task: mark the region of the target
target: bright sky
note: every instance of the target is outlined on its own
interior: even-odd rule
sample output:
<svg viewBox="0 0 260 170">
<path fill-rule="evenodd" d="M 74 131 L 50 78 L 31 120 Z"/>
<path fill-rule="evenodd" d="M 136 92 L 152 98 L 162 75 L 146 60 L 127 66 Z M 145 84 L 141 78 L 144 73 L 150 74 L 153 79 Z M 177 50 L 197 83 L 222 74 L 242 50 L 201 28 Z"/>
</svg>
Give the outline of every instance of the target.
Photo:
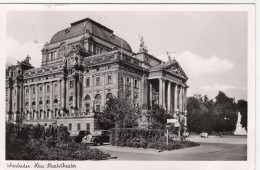
<svg viewBox="0 0 260 170">
<path fill-rule="evenodd" d="M 70 23 L 88 17 L 96 21 L 113 30 L 115 34 L 124 39 L 129 43 L 134 52 L 138 52 L 139 44 L 139 38 L 138 33 L 143 36 L 149 53 L 167 62 L 166 50 L 173 54 L 177 59 L 189 78 L 188 83 L 189 87 L 188 92 L 188 96 L 192 96 L 194 93 L 209 96 L 209 98 L 214 98 L 220 90 L 224 92 L 230 97 L 234 97 L 236 100 L 243 99 L 247 100 L 247 12 L 141 12 L 105 12 L 101 11 L 95 12 L 84 12 L 80 11 L 70 12 L 63 12 L 46 11 L 30 12 L 7 12 L 7 64 L 15 64 L 17 60 L 22 60 L 29 54 L 32 58 L 31 62 L 35 67 L 39 67 L 41 63 L 41 50 L 45 42 L 49 42 L 52 36 L 57 32 L 70 26 Z"/>
</svg>

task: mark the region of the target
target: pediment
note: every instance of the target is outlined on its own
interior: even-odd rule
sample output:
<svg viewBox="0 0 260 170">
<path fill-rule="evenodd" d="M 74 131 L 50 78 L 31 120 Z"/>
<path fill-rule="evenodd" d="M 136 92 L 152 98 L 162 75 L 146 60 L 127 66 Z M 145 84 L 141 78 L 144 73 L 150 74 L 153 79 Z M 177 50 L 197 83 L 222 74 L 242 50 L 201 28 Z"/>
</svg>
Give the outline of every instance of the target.
<svg viewBox="0 0 260 170">
<path fill-rule="evenodd" d="M 181 67 L 178 63 L 179 62 L 176 62 L 172 64 L 165 68 L 165 70 L 166 70 L 176 75 L 178 75 L 187 79 L 188 79 L 188 78 L 185 73 Z"/>
</svg>

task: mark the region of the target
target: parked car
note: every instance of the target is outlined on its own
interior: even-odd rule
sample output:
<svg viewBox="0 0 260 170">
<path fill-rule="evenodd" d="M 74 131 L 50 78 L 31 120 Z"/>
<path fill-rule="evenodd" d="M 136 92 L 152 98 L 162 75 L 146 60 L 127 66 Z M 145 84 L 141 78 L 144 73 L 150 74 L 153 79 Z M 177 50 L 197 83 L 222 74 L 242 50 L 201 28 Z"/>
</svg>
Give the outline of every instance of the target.
<svg viewBox="0 0 260 170">
<path fill-rule="evenodd" d="M 70 133 L 70 137 L 71 141 L 75 141 L 77 143 L 81 143 L 83 137 L 88 135 L 91 134 L 89 131 L 85 130 L 81 130 L 79 131 L 71 131 Z"/>
<path fill-rule="evenodd" d="M 110 138 L 111 132 L 108 130 L 97 130 L 99 131 L 94 131 L 92 135 L 92 139 L 93 145 L 97 145 L 98 144 L 103 145 L 103 143 L 110 143 Z"/>
<path fill-rule="evenodd" d="M 199 135 L 202 137 L 208 138 L 208 133 L 204 132 L 203 132 Z"/>
</svg>

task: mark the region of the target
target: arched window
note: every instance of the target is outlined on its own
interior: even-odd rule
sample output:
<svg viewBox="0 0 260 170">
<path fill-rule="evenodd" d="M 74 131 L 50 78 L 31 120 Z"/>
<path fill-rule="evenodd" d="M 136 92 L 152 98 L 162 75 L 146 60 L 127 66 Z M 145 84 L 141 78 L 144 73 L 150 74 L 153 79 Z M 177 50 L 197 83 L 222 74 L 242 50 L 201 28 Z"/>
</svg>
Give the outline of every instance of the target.
<svg viewBox="0 0 260 170">
<path fill-rule="evenodd" d="M 98 94 L 95 96 L 95 100 L 101 100 L 101 96 L 102 95 Z"/>
<path fill-rule="evenodd" d="M 88 95 L 86 95 L 85 98 L 85 100 L 90 100 L 90 96 Z"/>
<path fill-rule="evenodd" d="M 73 101 L 73 97 L 72 95 L 69 99 L 69 101 Z"/>
<path fill-rule="evenodd" d="M 90 111 L 90 104 L 88 103 L 85 104 L 86 108 L 86 112 L 89 113 Z"/>
<path fill-rule="evenodd" d="M 48 100 L 47 99 L 46 104 L 50 104 L 50 101 Z"/>
<path fill-rule="evenodd" d="M 54 103 L 58 103 L 58 99 L 56 99 L 55 98 Z"/>
<path fill-rule="evenodd" d="M 26 106 L 29 106 L 29 102 L 26 102 Z"/>
<path fill-rule="evenodd" d="M 41 99 L 39 102 L 39 105 L 42 105 L 43 103 Z"/>
<path fill-rule="evenodd" d="M 110 93 L 109 92 L 106 96 L 106 99 L 108 99 L 112 98 L 112 94 Z"/>
<path fill-rule="evenodd" d="M 33 106 L 37 104 L 36 103 L 34 100 L 32 103 Z"/>
</svg>

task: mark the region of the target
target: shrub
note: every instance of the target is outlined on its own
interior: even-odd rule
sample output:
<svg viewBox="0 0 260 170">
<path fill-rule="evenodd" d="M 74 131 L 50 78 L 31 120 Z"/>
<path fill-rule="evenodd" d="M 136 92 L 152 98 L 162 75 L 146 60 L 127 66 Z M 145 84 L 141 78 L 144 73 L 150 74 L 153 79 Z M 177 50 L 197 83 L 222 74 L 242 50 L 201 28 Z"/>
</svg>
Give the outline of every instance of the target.
<svg viewBox="0 0 260 170">
<path fill-rule="evenodd" d="M 92 149 L 88 146 L 69 142 L 69 133 L 66 127 L 50 127 L 45 130 L 43 126 L 37 125 L 38 126 L 28 125 L 19 125 L 8 123 L 6 126 L 6 160 L 85 160 L 94 159 L 99 160 L 108 158 L 110 155 L 96 149 Z"/>
<path fill-rule="evenodd" d="M 173 150 L 185 148 L 190 147 L 199 146 L 200 144 L 190 141 L 171 141 L 173 142 L 169 142 L 168 146 L 166 143 L 159 142 L 153 143 L 149 143 L 147 147 L 148 148 L 156 149 L 161 150 Z"/>
</svg>

